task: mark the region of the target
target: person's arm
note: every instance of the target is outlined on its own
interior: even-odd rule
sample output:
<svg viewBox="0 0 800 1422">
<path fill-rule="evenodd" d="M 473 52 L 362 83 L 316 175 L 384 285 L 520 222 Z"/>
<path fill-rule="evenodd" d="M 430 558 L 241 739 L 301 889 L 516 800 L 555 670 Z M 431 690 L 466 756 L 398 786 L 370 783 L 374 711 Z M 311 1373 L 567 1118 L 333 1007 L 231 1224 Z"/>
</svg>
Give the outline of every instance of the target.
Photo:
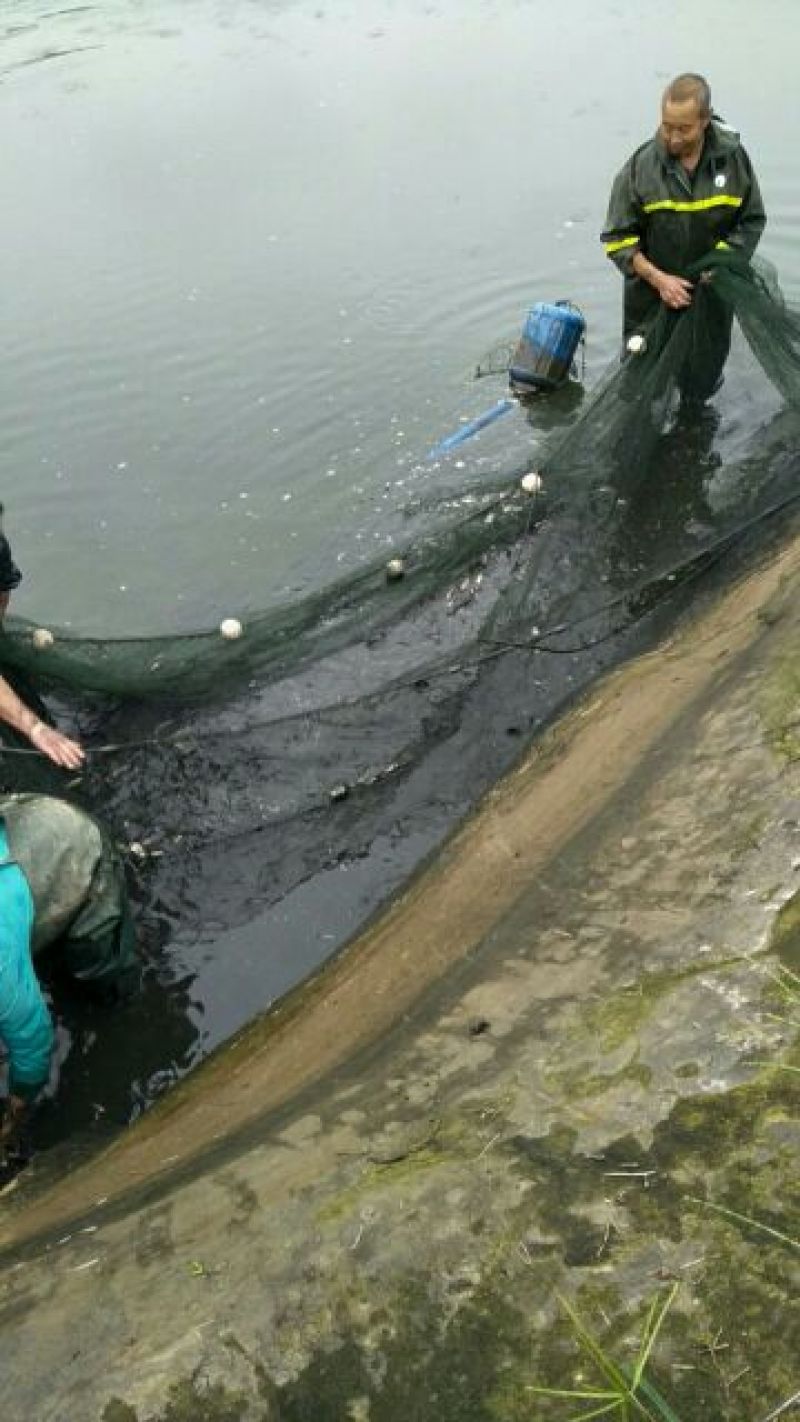
<svg viewBox="0 0 800 1422">
<path fill-rule="evenodd" d="M 647 259 L 642 252 L 637 251 L 633 257 L 631 265 L 634 273 L 649 284 L 657 293 L 664 304 L 675 311 L 690 306 L 692 298 L 692 283 L 686 279 L 664 272 Z"/>
<path fill-rule="evenodd" d="M 6 680 L 0 675 L 0 719 L 27 738 L 38 751 L 63 768 L 73 770 L 80 768 L 84 761 L 85 754 L 80 744 L 39 719 L 20 699 Z"/>
<path fill-rule="evenodd" d="M 32 962 L 30 946 L 30 927 L 24 927 L 20 932 L 8 932 L 4 939 L 3 951 L 0 955 L 0 1035 L 9 1055 L 9 1098 L 0 1134 L 0 1142 L 4 1142 L 17 1127 L 29 1101 L 33 1099 L 48 1079 L 55 1031 Z"/>
<path fill-rule="evenodd" d="M 642 209 L 636 194 L 634 178 L 634 162 L 632 158 L 618 173 L 613 183 L 605 222 L 601 237 L 606 254 L 624 277 L 631 275 L 633 259 L 640 251 L 643 232 L 642 225 Z"/>
<path fill-rule="evenodd" d="M 692 284 L 684 279 L 664 272 L 649 260 L 642 250 L 643 224 L 643 210 L 636 191 L 634 158 L 627 163 L 614 180 L 602 239 L 606 253 L 625 277 L 636 276 L 650 284 L 667 307 L 678 310 L 691 305 Z"/>
<path fill-rule="evenodd" d="M 758 182 L 750 160 L 745 150 L 741 148 L 740 155 L 743 160 L 748 178 L 745 196 L 737 215 L 735 224 L 725 237 L 724 244 L 748 258 L 752 257 L 766 224 L 766 215 Z"/>
</svg>

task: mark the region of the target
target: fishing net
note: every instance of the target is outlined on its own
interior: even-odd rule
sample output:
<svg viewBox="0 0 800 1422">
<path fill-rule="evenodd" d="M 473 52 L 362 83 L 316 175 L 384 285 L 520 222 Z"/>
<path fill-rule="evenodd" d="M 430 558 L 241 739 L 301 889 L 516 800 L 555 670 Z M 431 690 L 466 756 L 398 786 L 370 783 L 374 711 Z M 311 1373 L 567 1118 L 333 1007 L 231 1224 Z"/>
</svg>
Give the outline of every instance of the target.
<svg viewBox="0 0 800 1422">
<path fill-rule="evenodd" d="M 534 503 L 506 478 L 493 484 L 468 480 L 453 500 L 458 516 L 447 519 L 431 500 L 430 532 L 398 552 L 403 574 L 393 580 L 382 558 L 298 601 L 246 616 L 242 636 L 227 641 L 218 630 L 113 640 L 80 637 L 54 628 L 52 637 L 18 619 L 8 619 L 1 649 L 2 667 L 28 675 L 40 686 L 58 686 L 119 696 L 195 698 L 252 682 L 286 677 L 341 650 L 380 636 L 504 548 L 514 547 L 544 515 L 542 500 Z M 615 561 L 619 546 L 614 539 L 602 554 L 608 529 L 631 522 L 625 503 L 652 491 L 665 450 L 665 430 L 709 419 L 698 403 L 715 390 L 729 346 L 731 321 L 734 314 L 760 366 L 790 409 L 800 407 L 800 318 L 783 302 L 774 273 L 764 262 L 747 263 L 732 252 L 713 252 L 689 274 L 696 280 L 693 306 L 678 315 L 661 306 L 650 328 L 642 333 L 642 350 L 611 367 L 565 435 L 553 437 L 541 465 L 550 522 L 556 512 L 592 530 L 591 546 L 582 541 L 575 554 L 587 583 L 594 584 L 596 556 Z M 536 600 L 537 558 L 526 555 L 524 569 L 499 594 L 482 631 L 523 632 L 529 603 Z M 564 409 L 568 389 L 537 400 L 537 420 L 546 430 L 548 408 Z M 753 485 L 749 491 L 749 505 L 765 492 Z"/>
<path fill-rule="evenodd" d="M 688 554 L 691 568 L 701 550 L 792 493 L 772 460 L 769 474 L 716 478 L 713 447 L 717 413 L 702 400 L 716 389 L 727 354 L 734 315 L 761 368 L 791 413 L 800 407 L 800 318 L 783 300 L 773 271 L 763 262 L 748 263 L 732 252 L 713 252 L 690 274 L 696 282 L 692 306 L 679 314 L 660 307 L 649 329 L 642 331 L 639 351 L 613 364 L 581 409 L 582 388 L 571 381 L 559 392 L 532 401 L 539 432 L 555 424 L 539 468 L 545 493 L 531 498 L 515 480 L 464 473 L 456 490 L 430 501 L 426 534 L 396 553 L 400 566 L 388 571 L 382 558 L 288 606 L 280 605 L 244 617 L 242 635 L 227 639 L 216 629 L 187 634 L 102 640 L 8 619 L 0 646 L 0 664 L 29 701 L 41 688 L 185 704 L 254 691 L 290 679 L 338 655 L 348 670 L 336 677 L 336 704 L 361 705 L 366 713 L 395 677 L 418 679 L 459 652 L 460 664 L 474 670 L 499 643 L 552 646 L 562 622 L 578 625 L 586 616 L 602 622 L 599 603 L 623 612 L 609 592 L 635 600 Z M 288 706 L 277 700 L 280 715 L 307 714 L 305 695 L 296 691 Z M 781 424 L 772 431 L 770 448 L 792 437 Z M 460 607 L 477 602 L 469 617 L 449 622 Z M 16 779 L 6 757 L 6 780 Z"/>
<path fill-rule="evenodd" d="M 551 553 L 544 540 L 534 545 L 525 563 L 488 616 L 483 638 L 540 638 L 542 629 L 565 620 L 573 624 L 596 601 L 599 588 L 616 589 L 629 610 L 663 590 L 662 582 L 692 575 L 754 521 L 786 508 L 796 498 L 794 449 L 800 411 L 800 315 L 783 301 L 773 269 L 762 261 L 751 263 L 722 250 L 707 257 L 688 274 L 695 281 L 692 306 L 679 314 L 662 307 L 620 362 L 605 373 L 576 423 L 548 449 L 541 467 L 546 489 L 558 503 L 562 532 L 572 524 L 571 553 L 560 578 L 542 576 Z M 713 444 L 721 416 L 708 400 L 720 387 L 735 317 L 757 365 L 782 397 L 784 413 L 775 417 L 769 431 L 758 430 L 749 458 L 725 465 Z M 758 383 L 752 362 L 745 379 Z"/>
<path fill-rule="evenodd" d="M 589 396 L 572 384 L 526 408 L 532 427 L 545 441 L 543 454 L 487 482 L 479 459 L 432 466 L 426 534 L 395 550 L 404 574 L 392 581 L 383 558 L 297 602 L 242 617 L 243 636 L 228 641 L 215 629 L 188 636 L 86 640 L 52 627 L 53 644 L 37 646 L 32 625 L 10 619 L 0 641 L 1 670 L 58 697 L 90 753 L 79 785 L 45 768 L 50 790 L 75 796 L 100 815 L 127 851 L 141 918 L 153 924 L 151 970 L 172 976 L 169 993 L 144 995 L 149 1019 L 135 1022 L 156 1082 L 164 1085 L 195 1059 L 185 1029 L 188 986 L 202 970 L 164 969 L 158 949 L 172 934 L 216 936 L 257 921 L 266 924 L 263 953 L 226 961 L 228 995 L 237 976 L 248 1012 L 287 987 L 331 950 L 394 888 L 519 753 L 520 745 L 606 667 L 662 633 L 692 597 L 697 579 L 784 528 L 799 494 L 800 316 L 783 300 L 770 268 L 721 251 L 697 266 L 692 306 L 678 316 L 660 308 L 637 353 L 616 360 Z M 22 742 L 0 760 L 5 789 L 28 788 L 30 768 L 43 765 Z M 746 430 L 725 441 L 725 399 L 754 412 Z M 734 347 L 721 395 L 708 403 L 732 336 Z M 533 466 L 541 476 L 542 492 L 526 493 L 520 483 Z M 149 1094 L 143 1067 L 136 1102 Z"/>
</svg>

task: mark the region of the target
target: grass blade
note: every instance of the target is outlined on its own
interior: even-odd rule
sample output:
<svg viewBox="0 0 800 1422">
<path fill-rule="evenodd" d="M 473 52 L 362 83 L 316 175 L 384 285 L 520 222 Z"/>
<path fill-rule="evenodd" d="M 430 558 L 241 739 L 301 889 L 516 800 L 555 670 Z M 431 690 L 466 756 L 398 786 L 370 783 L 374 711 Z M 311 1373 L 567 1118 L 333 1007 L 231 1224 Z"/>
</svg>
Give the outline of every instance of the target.
<svg viewBox="0 0 800 1422">
<path fill-rule="evenodd" d="M 702 1200 L 696 1197 L 685 1197 L 688 1201 L 698 1204 L 723 1216 L 744 1224 L 769 1235 L 800 1253 L 800 1242 L 781 1232 L 761 1222 L 735 1211 L 706 1200 Z"/>
<path fill-rule="evenodd" d="M 590 1356 L 607 1381 L 611 1383 L 622 1401 L 628 1393 L 628 1384 L 622 1372 L 604 1352 L 589 1331 L 566 1297 L 559 1295 L 559 1300 L 572 1321 L 578 1339 L 585 1352 Z"/>
<path fill-rule="evenodd" d="M 580 1414 L 571 1420 L 571 1422 L 590 1422 L 591 1419 L 609 1415 L 613 1411 L 617 1411 L 620 1406 L 620 1402 L 617 1400 L 600 1408 Z"/>
<path fill-rule="evenodd" d="M 799 1391 L 770 1413 L 764 1422 L 775 1422 L 775 1420 L 782 1416 L 792 1407 L 800 1401 L 800 1391 Z"/>
<path fill-rule="evenodd" d="M 632 1390 L 634 1394 L 639 1388 L 643 1373 L 665 1318 L 676 1296 L 679 1285 L 675 1283 L 658 1311 L 658 1298 L 653 1301 L 643 1335 L 642 1344 L 633 1375 Z"/>
<path fill-rule="evenodd" d="M 617 1365 L 595 1338 L 568 1299 L 558 1294 L 559 1300 L 573 1327 L 578 1343 L 611 1386 L 610 1390 L 593 1389 L 562 1389 L 528 1385 L 527 1391 L 546 1397 L 592 1401 L 600 1405 L 571 1418 L 568 1422 L 585 1422 L 613 1414 L 619 1422 L 632 1422 L 634 1414 L 645 1422 L 681 1422 L 658 1391 L 643 1375 L 665 1320 L 680 1285 L 676 1283 L 665 1297 L 657 1295 L 650 1305 L 642 1334 L 638 1355 L 634 1365 Z"/>
<path fill-rule="evenodd" d="M 590 1412 L 581 1414 L 572 1420 L 572 1422 L 590 1422 L 590 1419 L 594 1419 L 608 1414 L 618 1409 L 620 1404 L 617 1401 L 598 1410 L 594 1410 Z"/>
<path fill-rule="evenodd" d="M 639 1390 L 647 1399 L 656 1410 L 659 1422 L 681 1422 L 677 1415 L 653 1384 L 643 1378 L 639 1385 Z"/>
<path fill-rule="evenodd" d="M 597 1401 L 606 1401 L 610 1400 L 619 1401 L 619 1394 L 615 1391 L 607 1391 L 590 1389 L 584 1391 L 553 1388 L 535 1385 L 527 1385 L 526 1391 L 545 1396 Z"/>
<path fill-rule="evenodd" d="M 621 1405 L 620 1399 L 617 1394 L 595 1394 L 553 1390 L 539 1387 L 530 1387 L 525 1390 L 541 1395 L 553 1397 L 580 1398 L 587 1400 L 593 1397 L 597 1400 L 610 1398 L 610 1401 L 604 1401 L 601 1407 L 576 1415 L 569 1422 L 585 1422 L 618 1411 Z"/>
</svg>

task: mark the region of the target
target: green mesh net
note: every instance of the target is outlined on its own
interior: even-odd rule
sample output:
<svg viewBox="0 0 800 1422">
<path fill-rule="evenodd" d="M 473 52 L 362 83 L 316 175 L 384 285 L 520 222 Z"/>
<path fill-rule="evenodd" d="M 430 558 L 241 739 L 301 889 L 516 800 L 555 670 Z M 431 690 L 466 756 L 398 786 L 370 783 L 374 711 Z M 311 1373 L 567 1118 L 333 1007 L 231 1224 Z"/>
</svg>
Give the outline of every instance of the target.
<svg viewBox="0 0 800 1422">
<path fill-rule="evenodd" d="M 783 301 L 769 268 L 717 254 L 702 266 L 692 307 L 676 318 L 663 311 L 645 333 L 643 350 L 617 359 L 588 396 L 574 382 L 507 417 L 529 421 L 542 452 L 486 482 L 486 460 L 468 455 L 432 469 L 425 536 L 400 549 L 406 575 L 391 582 L 382 559 L 298 602 L 243 616 L 243 636 L 227 642 L 216 628 L 193 635 L 114 640 L 82 639 L 52 625 L 53 645 L 36 647 L 33 626 L 12 620 L 0 640 L 3 672 L 27 683 L 26 700 L 44 691 L 61 724 L 79 733 L 89 755 L 79 784 L 57 773 L 22 741 L 0 756 L 3 789 L 34 788 L 72 796 L 97 813 L 126 854 L 148 971 L 131 1059 L 150 1053 L 156 1085 L 141 1088 L 144 1099 L 185 1070 L 205 1047 L 187 1047 L 186 1007 L 210 939 L 209 982 L 199 990 L 210 1021 L 217 999 L 256 1007 L 278 996 L 347 937 L 517 758 L 521 745 L 605 669 L 663 636 L 705 583 L 723 579 L 787 530 L 800 489 L 800 318 Z M 705 402 L 726 352 L 733 320 L 733 347 L 722 392 Z M 520 482 L 535 468 L 543 491 L 530 496 Z M 84 1066 L 76 1064 L 69 1090 L 84 1091 Z"/>
<path fill-rule="evenodd" d="M 42 646 L 33 626 L 10 618 L 2 640 L 2 665 L 29 673 L 39 684 L 138 697 L 169 695 L 190 698 L 257 679 L 284 677 L 355 643 L 368 641 L 402 620 L 502 548 L 514 546 L 546 514 L 574 523 L 577 540 L 565 593 L 574 598 L 577 582 L 596 588 L 598 576 L 625 583 L 625 543 L 631 516 L 626 507 L 654 489 L 672 429 L 708 419 L 698 404 L 714 391 L 728 350 L 734 316 L 763 371 L 791 411 L 800 408 L 800 318 L 783 301 L 773 271 L 763 262 L 748 263 L 731 252 L 714 252 L 689 275 L 697 281 L 691 309 L 676 315 L 662 308 L 643 338 L 643 350 L 614 364 L 565 434 L 554 434 L 541 466 L 546 501 L 529 499 L 516 484 L 468 485 L 477 502 L 449 521 L 433 514 L 430 533 L 401 552 L 405 575 L 391 582 L 381 560 L 297 602 L 247 616 L 241 638 L 227 641 L 216 629 L 196 633 L 110 640 L 85 639 L 54 628 L 52 645 Z M 536 551 L 499 592 L 482 628 L 471 639 L 476 650 L 483 636 L 527 636 L 534 612 L 536 625 L 553 612 L 552 600 L 537 598 L 540 559 Z M 755 482 L 735 507 L 736 518 L 767 504 L 771 492 Z M 639 582 L 659 573 L 659 564 L 677 551 L 666 538 L 656 553 L 656 565 L 639 567 Z M 733 521 L 722 515 L 713 519 L 715 534 Z"/>
<path fill-rule="evenodd" d="M 83 638 L 9 617 L 2 643 L 2 664 L 34 675 L 40 682 L 124 696 L 157 696 L 167 693 L 190 697 L 231 689 L 249 679 L 286 676 L 361 639 L 369 638 L 409 615 L 412 609 L 444 589 L 478 562 L 489 551 L 515 542 L 529 520 L 530 510 L 523 498 L 483 487 L 478 505 L 451 526 L 446 525 L 397 555 L 403 562 L 402 577 L 393 577 L 384 558 L 363 566 L 359 571 L 293 603 L 249 615 L 241 623 L 242 634 L 228 640 L 219 628 L 187 634 L 113 639 Z M 54 638 L 40 645 L 43 631 Z"/>
<path fill-rule="evenodd" d="M 616 589 L 631 608 L 638 594 L 652 593 L 665 578 L 692 576 L 711 553 L 716 554 L 752 524 L 791 505 L 798 495 L 795 456 L 800 408 L 800 315 L 783 301 L 773 269 L 761 260 L 749 263 L 733 253 L 714 252 L 687 274 L 696 282 L 691 308 L 676 314 L 662 306 L 648 329 L 642 331 L 635 350 L 606 372 L 573 426 L 552 444 L 540 468 L 551 500 L 557 500 L 562 524 L 572 524 L 574 552 L 561 580 L 542 576 L 549 550 L 534 545 L 523 569 L 488 615 L 484 637 L 533 637 L 546 625 L 580 617 L 587 598 L 593 603 L 600 588 Z M 758 368 L 782 397 L 783 411 L 753 433 L 748 456 L 724 464 L 713 448 L 720 415 L 709 401 L 721 384 L 735 317 L 753 358 L 747 380 L 758 383 Z"/>
</svg>

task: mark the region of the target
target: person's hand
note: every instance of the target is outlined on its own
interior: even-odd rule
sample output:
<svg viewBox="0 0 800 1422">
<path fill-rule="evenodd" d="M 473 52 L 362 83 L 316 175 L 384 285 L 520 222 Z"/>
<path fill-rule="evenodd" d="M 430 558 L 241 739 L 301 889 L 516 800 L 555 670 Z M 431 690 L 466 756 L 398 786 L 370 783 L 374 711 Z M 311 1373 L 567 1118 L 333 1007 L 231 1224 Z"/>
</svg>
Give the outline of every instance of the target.
<svg viewBox="0 0 800 1422">
<path fill-rule="evenodd" d="M 662 273 L 658 281 L 657 288 L 658 295 L 664 304 L 672 310 L 680 310 L 690 306 L 692 299 L 692 283 L 685 278 Z"/>
<path fill-rule="evenodd" d="M 79 769 L 85 761 L 85 753 L 80 744 L 38 719 L 29 731 L 29 739 L 35 748 L 57 765 L 69 770 Z"/>
<path fill-rule="evenodd" d="M 28 1112 L 28 1104 L 25 1099 L 11 1094 L 6 1098 L 5 1107 L 0 1125 L 0 1153 L 13 1148 L 20 1130 L 23 1125 Z"/>
</svg>

